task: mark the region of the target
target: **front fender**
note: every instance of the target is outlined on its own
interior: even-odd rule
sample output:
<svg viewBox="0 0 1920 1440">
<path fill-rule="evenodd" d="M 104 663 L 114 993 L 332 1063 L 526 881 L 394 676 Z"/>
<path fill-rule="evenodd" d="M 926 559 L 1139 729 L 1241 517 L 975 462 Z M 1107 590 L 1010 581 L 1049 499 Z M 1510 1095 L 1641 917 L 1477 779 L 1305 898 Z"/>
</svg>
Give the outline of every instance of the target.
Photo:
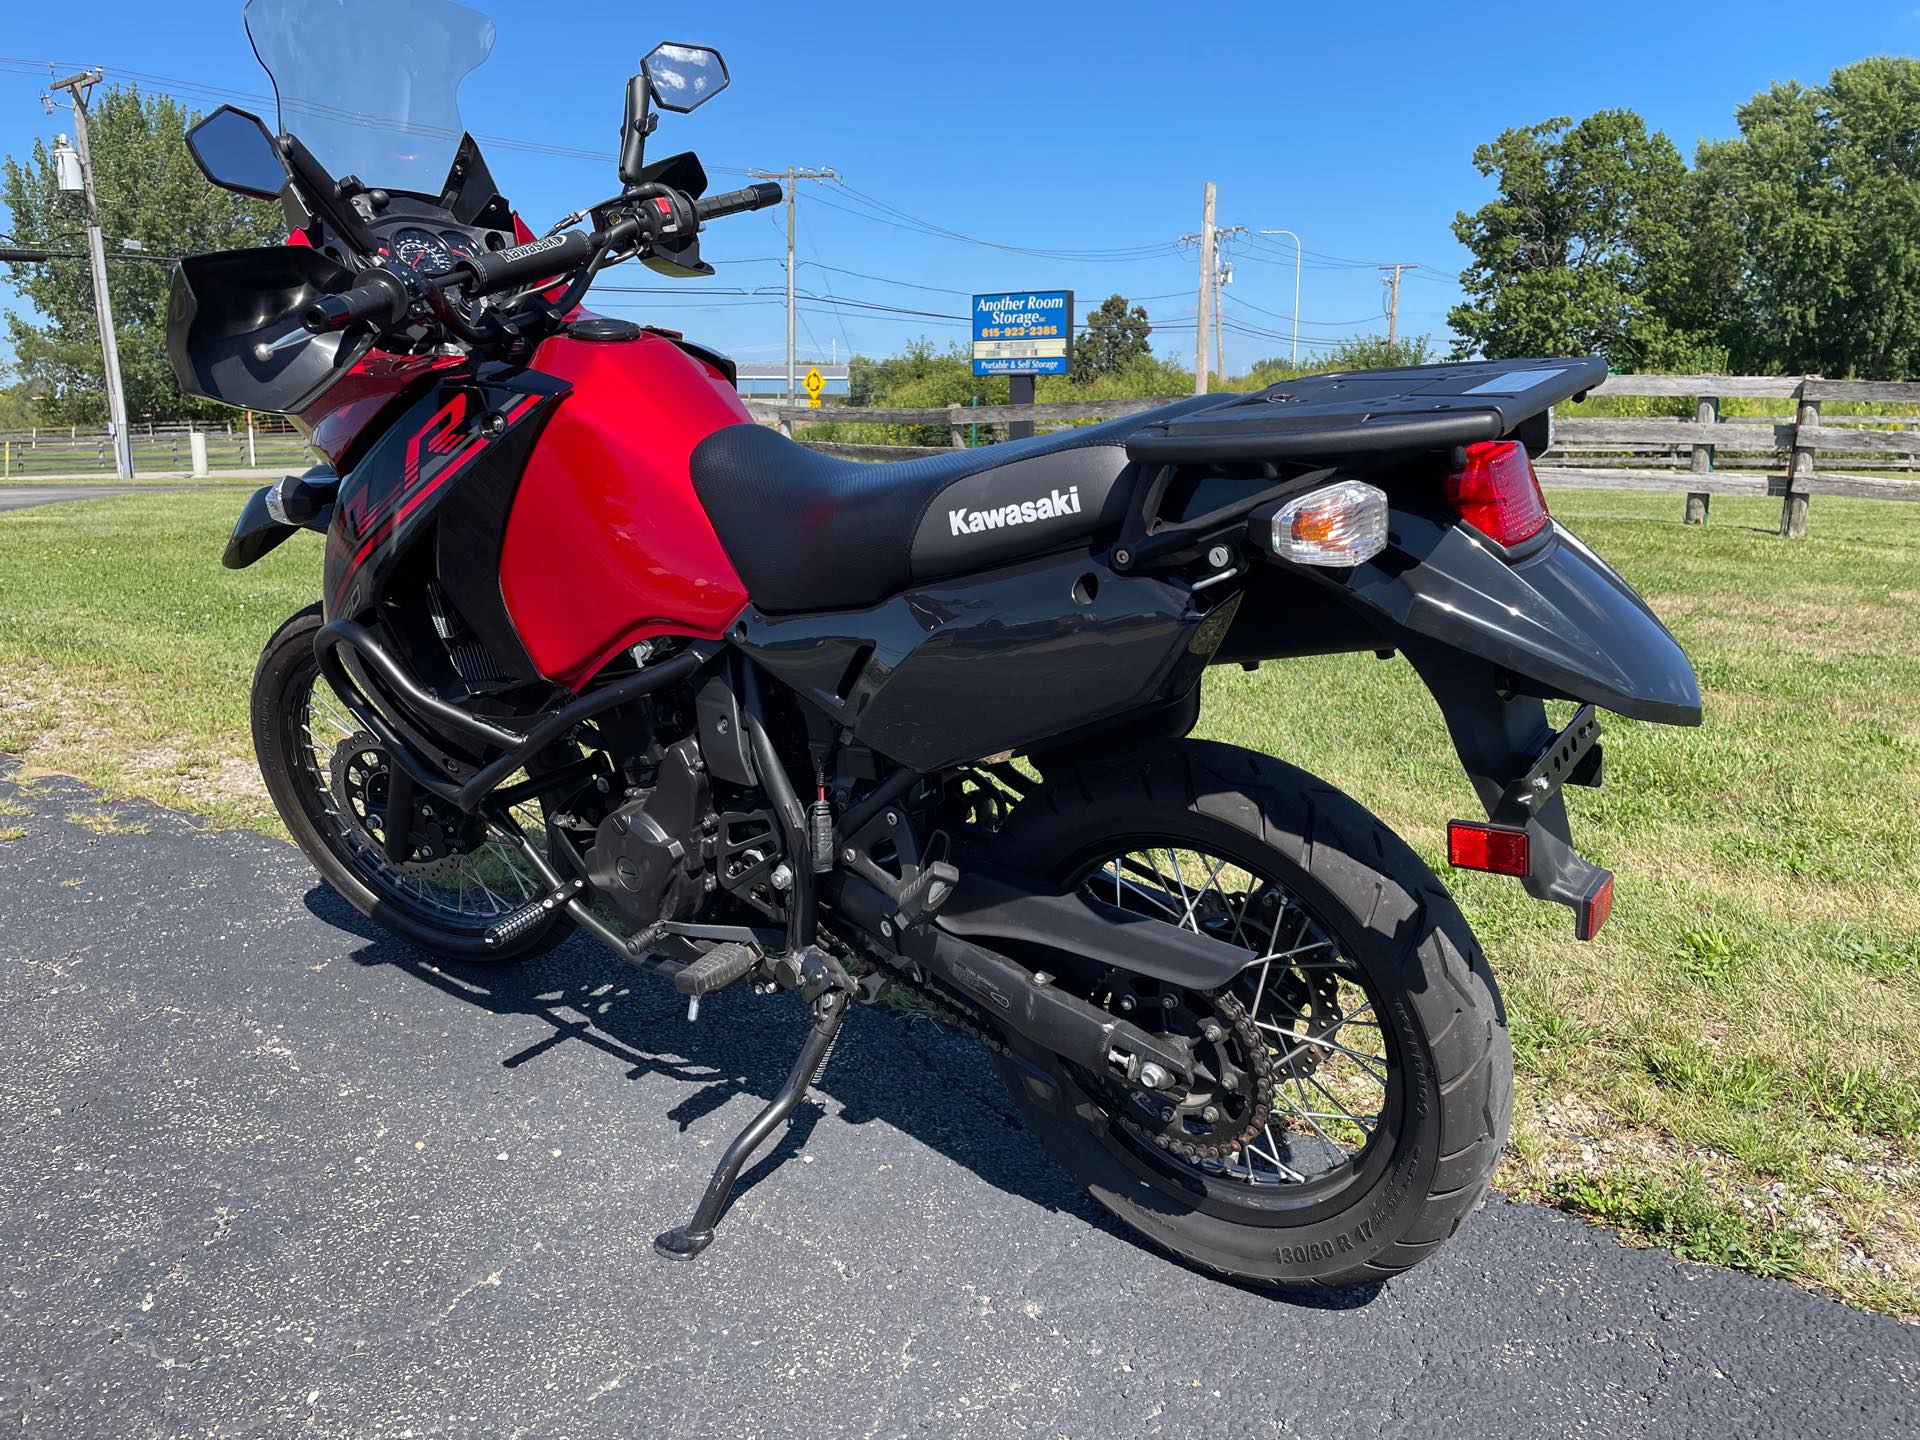
<svg viewBox="0 0 1920 1440">
<path fill-rule="evenodd" d="M 290 476 L 260 489 L 250 496 L 237 520 L 222 557 L 223 567 L 236 570 L 249 567 L 303 528 L 325 535 L 331 522 L 338 479 L 327 467 L 317 466 L 301 477 Z"/>
</svg>

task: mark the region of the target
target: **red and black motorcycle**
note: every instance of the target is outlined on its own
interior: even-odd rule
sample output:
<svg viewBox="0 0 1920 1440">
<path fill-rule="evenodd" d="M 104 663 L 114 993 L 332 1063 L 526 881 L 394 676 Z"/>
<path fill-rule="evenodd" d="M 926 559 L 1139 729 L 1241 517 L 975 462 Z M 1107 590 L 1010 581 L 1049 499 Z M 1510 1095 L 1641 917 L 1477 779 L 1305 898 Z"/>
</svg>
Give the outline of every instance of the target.
<svg viewBox="0 0 1920 1440">
<path fill-rule="evenodd" d="M 677 335 L 580 308 L 596 275 L 630 258 L 673 276 L 702 276 L 701 227 L 781 198 L 772 184 L 710 197 L 696 156 L 644 157 L 659 111 L 689 111 L 728 84 L 715 51 L 662 44 L 628 85 L 617 193 L 536 240 L 501 197 L 454 104 L 459 81 L 491 48 L 491 23 L 449 0 L 250 0 L 246 24 L 279 93 L 280 134 L 228 107 L 195 128 L 191 147 L 213 183 L 284 203 L 291 244 L 188 258 L 175 275 L 168 344 L 189 392 L 295 418 L 327 462 L 251 498 L 224 561 L 244 567 L 303 527 L 327 536 L 321 602 L 286 621 L 260 659 L 251 706 L 258 759 L 281 817 L 328 882 L 364 913 L 432 954 L 473 962 L 523 959 L 578 929 L 690 998 L 733 984 L 801 992 L 814 1021 L 784 1089 L 726 1153 L 691 1221 L 655 1243 L 682 1259 L 708 1244 L 743 1161 L 806 1094 L 848 1010 L 900 987 L 980 1038 L 1050 1153 L 1101 1203 L 1159 1246 L 1232 1275 L 1289 1285 L 1365 1282 L 1405 1270 L 1449 1237 L 1485 1189 L 1507 1130 L 1513 1072 L 1505 1016 L 1486 958 L 1441 882 L 1401 839 L 1349 797 L 1276 757 L 1189 738 L 1207 668 L 1350 650 L 1403 654 L 1433 691 L 1487 818 L 1448 827 L 1452 863 L 1513 876 L 1592 935 L 1608 917 L 1613 877 L 1574 851 L 1561 787 L 1601 783 L 1598 707 L 1663 724 L 1697 724 L 1700 700 L 1687 659 L 1641 600 L 1547 511 L 1529 457 L 1552 442 L 1551 408 L 1604 378 L 1596 359 L 1476 363 L 1312 377 L 1251 395 L 1197 396 L 1110 423 L 887 465 L 829 459 L 749 420 L 727 359 Z M 1578 703 L 1564 729 L 1548 724 L 1548 699 Z"/>
</svg>

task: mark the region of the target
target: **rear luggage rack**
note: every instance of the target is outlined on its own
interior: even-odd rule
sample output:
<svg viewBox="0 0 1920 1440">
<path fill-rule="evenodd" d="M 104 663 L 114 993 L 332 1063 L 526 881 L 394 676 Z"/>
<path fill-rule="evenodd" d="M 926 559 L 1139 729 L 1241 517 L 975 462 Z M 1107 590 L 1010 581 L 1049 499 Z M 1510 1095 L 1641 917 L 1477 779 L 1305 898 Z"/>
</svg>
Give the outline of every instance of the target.
<svg viewBox="0 0 1920 1440">
<path fill-rule="evenodd" d="M 1605 360 L 1593 357 L 1472 362 L 1312 376 L 1280 383 L 1256 394 L 1143 426 L 1127 438 L 1127 455 L 1139 463 L 1166 465 L 1302 461 L 1442 449 L 1496 439 L 1562 401 L 1582 396 L 1607 378 Z"/>
</svg>

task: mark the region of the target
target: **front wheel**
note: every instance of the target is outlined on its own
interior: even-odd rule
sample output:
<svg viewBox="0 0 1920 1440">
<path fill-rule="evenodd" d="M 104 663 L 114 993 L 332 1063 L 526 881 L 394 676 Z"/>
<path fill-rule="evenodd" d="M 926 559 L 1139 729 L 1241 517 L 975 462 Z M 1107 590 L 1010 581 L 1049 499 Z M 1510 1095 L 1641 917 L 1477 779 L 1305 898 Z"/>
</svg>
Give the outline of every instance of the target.
<svg viewBox="0 0 1920 1440">
<path fill-rule="evenodd" d="M 1224 745 L 1181 740 L 1128 749 L 1048 773 L 995 838 L 995 863 L 1172 926 L 1196 930 L 1246 950 L 1246 967 L 1216 992 L 1190 992 L 1121 972 L 1090 979 L 1085 997 L 1142 1026 L 1193 1045 L 1196 1083 L 1184 1093 L 1142 1092 L 1043 1052 L 1021 1056 L 1051 1079 L 1039 1084 L 1022 1065 L 998 1059 L 1003 1078 L 1050 1153 L 1098 1202 L 1151 1241 L 1196 1263 L 1243 1278 L 1297 1288 L 1379 1282 L 1418 1263 L 1454 1232 L 1485 1190 L 1508 1130 L 1513 1061 L 1499 992 L 1470 928 L 1431 870 L 1385 825 L 1340 791 L 1283 762 Z"/>
<path fill-rule="evenodd" d="M 362 731 L 319 672 L 312 642 L 324 619 L 316 605 L 289 618 L 270 640 L 257 665 L 251 699 L 253 739 L 262 775 L 278 813 L 294 839 L 332 887 L 364 915 L 430 953 L 454 960 L 497 963 L 525 958 L 557 943 L 572 928 L 560 917 L 546 919 L 499 948 L 485 944 L 486 932 L 542 894 L 540 878 L 515 845 L 429 796 L 417 796 L 404 858 L 396 861 L 384 841 L 392 762 L 375 736 Z M 543 822 L 536 801 L 515 809 L 515 819 L 537 840 Z"/>
</svg>

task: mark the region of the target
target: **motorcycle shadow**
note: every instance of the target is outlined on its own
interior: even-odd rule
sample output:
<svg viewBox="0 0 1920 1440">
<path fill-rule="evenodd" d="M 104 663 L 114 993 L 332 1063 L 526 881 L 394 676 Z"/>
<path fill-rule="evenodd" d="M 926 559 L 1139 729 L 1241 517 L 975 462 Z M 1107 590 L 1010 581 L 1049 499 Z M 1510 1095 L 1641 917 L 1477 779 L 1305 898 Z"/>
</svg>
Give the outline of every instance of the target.
<svg viewBox="0 0 1920 1440">
<path fill-rule="evenodd" d="M 514 965 L 457 964 L 430 956 L 369 922 L 326 885 L 316 885 L 304 899 L 316 919 L 366 942 L 348 957 L 366 968 L 385 966 L 493 1015 L 537 1018 L 551 1033 L 501 1058 L 503 1069 L 519 1069 L 563 1045 L 584 1044 L 623 1067 L 628 1080 L 654 1074 L 685 1084 L 686 1094 L 664 1114 L 683 1132 L 711 1116 L 739 1094 L 769 1101 L 785 1079 L 807 1029 L 808 1015 L 794 996 L 760 997 L 738 987 L 703 998 L 699 1023 L 686 1023 L 686 1004 L 663 979 L 627 971 L 585 937 L 575 937 L 545 954 Z M 1023 1124 L 981 1045 L 936 1023 L 879 1006 L 851 1014 L 815 1092 L 839 1102 L 839 1120 L 857 1126 L 880 1120 L 1010 1195 L 1067 1215 L 1219 1283 L 1303 1308 L 1348 1310 L 1369 1304 L 1380 1287 L 1295 1294 L 1242 1284 L 1147 1245 L 1066 1178 Z M 803 1104 L 775 1141 L 741 1174 L 735 1201 L 801 1150 L 826 1113 L 819 1104 Z"/>
</svg>

